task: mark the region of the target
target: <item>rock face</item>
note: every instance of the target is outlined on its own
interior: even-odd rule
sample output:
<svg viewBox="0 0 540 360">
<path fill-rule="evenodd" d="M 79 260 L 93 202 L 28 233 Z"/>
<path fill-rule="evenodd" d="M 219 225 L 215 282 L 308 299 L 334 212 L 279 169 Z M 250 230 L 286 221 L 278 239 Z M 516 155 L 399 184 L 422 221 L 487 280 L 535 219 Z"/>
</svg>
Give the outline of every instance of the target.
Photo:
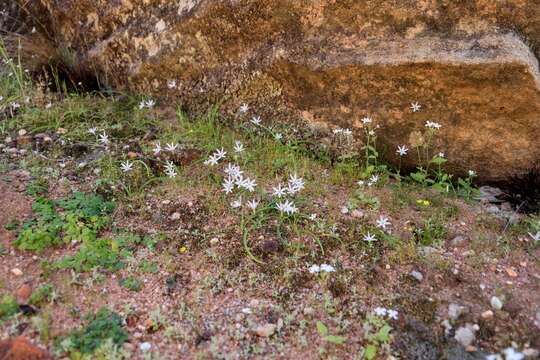
<svg viewBox="0 0 540 360">
<path fill-rule="evenodd" d="M 385 147 L 387 160 L 396 161 L 396 145 L 408 144 L 411 132 L 422 129 L 427 119 L 442 123 L 440 135 L 434 145 L 434 152 L 443 151 L 449 160 L 448 169 L 459 174 L 473 168 L 484 181 L 503 181 L 512 176 L 526 173 L 540 158 L 540 78 L 537 58 L 540 53 L 540 0 L 472 1 L 422 0 L 389 1 L 357 0 L 37 0 L 28 10 L 38 15 L 57 47 L 68 49 L 80 68 L 95 71 L 103 82 L 115 87 L 168 97 L 192 110 L 204 109 L 211 103 L 221 102 L 223 110 L 233 113 L 243 101 L 267 121 L 303 121 L 325 127 L 348 127 L 361 134 L 361 117 L 369 115 L 380 125 L 379 138 Z M 422 104 L 422 111 L 413 114 L 409 107 L 414 100 Z M 408 156 L 404 165 L 414 166 L 413 156 Z M 176 80 L 176 88 L 167 86 L 169 80 Z"/>
</svg>

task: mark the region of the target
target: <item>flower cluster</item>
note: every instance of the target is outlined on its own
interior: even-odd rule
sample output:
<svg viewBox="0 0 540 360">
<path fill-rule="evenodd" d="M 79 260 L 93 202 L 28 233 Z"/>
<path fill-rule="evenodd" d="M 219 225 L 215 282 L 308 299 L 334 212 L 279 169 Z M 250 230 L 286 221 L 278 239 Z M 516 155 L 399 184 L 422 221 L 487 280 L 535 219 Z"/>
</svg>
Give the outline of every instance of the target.
<svg viewBox="0 0 540 360">
<path fill-rule="evenodd" d="M 298 209 L 290 198 L 285 197 L 295 195 L 305 188 L 305 183 L 303 179 L 295 174 L 291 174 L 286 185 L 279 184 L 271 189 L 271 195 L 276 198 L 275 208 L 283 214 L 290 215 L 297 213 Z M 222 184 L 222 191 L 228 195 L 233 193 L 235 189 L 243 190 L 253 194 L 257 188 L 257 183 L 255 179 L 245 176 L 244 172 L 239 165 L 232 162 L 223 167 L 224 178 Z M 203 164 L 213 166 L 219 165 L 220 161 L 227 157 L 227 151 L 222 148 L 215 151 Z M 239 154 L 244 153 L 246 149 L 240 141 L 234 141 L 234 153 Z M 250 199 L 246 204 L 249 209 L 254 210 L 259 206 L 260 199 Z M 230 203 L 232 208 L 241 208 L 243 204 L 242 196 L 238 198 Z"/>
<path fill-rule="evenodd" d="M 350 129 L 346 128 L 346 129 L 341 128 L 337 128 L 333 130 L 333 134 L 336 135 L 352 136 L 352 131 Z"/>
<path fill-rule="evenodd" d="M 168 177 L 173 178 L 177 176 L 176 168 L 173 162 L 171 161 L 166 161 L 165 168 L 164 172 Z"/>
<path fill-rule="evenodd" d="M 371 187 L 376 184 L 378 183 L 380 179 L 379 175 L 375 174 L 374 173 L 367 181 L 367 183 L 363 180 L 358 181 L 357 184 L 360 186 L 368 185 L 366 186 Z"/>
<path fill-rule="evenodd" d="M 525 354 L 521 352 L 517 351 L 512 347 L 508 347 L 501 352 L 504 354 L 504 360 L 521 360 L 525 359 Z M 486 356 L 486 360 L 503 360 L 503 356 L 499 354 L 494 354 Z"/>
<path fill-rule="evenodd" d="M 374 309 L 373 313 L 378 316 L 381 317 L 387 317 L 390 319 L 397 320 L 398 318 L 398 312 L 397 310 L 389 309 L 381 307 L 378 307 Z"/>
<path fill-rule="evenodd" d="M 139 109 L 141 109 L 141 110 L 145 108 L 150 109 L 154 107 L 155 103 L 155 101 L 151 99 L 147 99 L 149 100 L 142 100 L 139 104 Z"/>
<path fill-rule="evenodd" d="M 332 266 L 327 264 L 323 264 L 319 265 L 315 264 L 311 266 L 310 266 L 308 270 L 309 272 L 313 274 L 323 272 L 327 273 L 336 272 L 336 269 Z"/>
<path fill-rule="evenodd" d="M 226 156 L 227 152 L 222 148 L 217 150 L 203 163 L 206 165 L 214 166 L 218 164 L 220 160 L 224 159 Z"/>
<path fill-rule="evenodd" d="M 285 200 L 276 203 L 276 208 L 282 213 L 284 213 L 288 215 L 292 215 L 298 211 L 298 209 L 291 200 Z"/>
<path fill-rule="evenodd" d="M 439 129 L 443 126 L 442 125 L 436 122 L 431 121 L 427 120 L 425 124 L 425 127 L 432 129 Z"/>
</svg>

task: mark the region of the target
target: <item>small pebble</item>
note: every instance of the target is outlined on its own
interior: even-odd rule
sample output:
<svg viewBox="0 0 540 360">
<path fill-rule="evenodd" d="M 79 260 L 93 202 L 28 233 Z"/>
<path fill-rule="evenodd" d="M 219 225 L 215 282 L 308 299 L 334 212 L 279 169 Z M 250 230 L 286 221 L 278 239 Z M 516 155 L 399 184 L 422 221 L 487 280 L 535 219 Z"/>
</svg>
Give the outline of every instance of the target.
<svg viewBox="0 0 540 360">
<path fill-rule="evenodd" d="M 467 347 L 471 345 L 475 340 L 475 335 L 473 330 L 469 327 L 461 327 L 456 330 L 455 337 L 454 337 L 457 342 L 464 347 Z"/>
<path fill-rule="evenodd" d="M 23 274 L 22 270 L 21 270 L 18 268 L 13 268 L 11 271 L 12 274 L 16 276 L 22 276 Z"/>
<path fill-rule="evenodd" d="M 503 306 L 503 304 L 501 300 L 498 297 L 494 296 L 493 296 L 490 301 L 491 306 L 496 310 L 501 310 Z"/>
<path fill-rule="evenodd" d="M 450 305 L 449 303 L 448 313 L 449 319 L 455 321 L 465 312 L 466 308 L 458 304 L 452 303 Z"/>
<path fill-rule="evenodd" d="M 423 275 L 423 274 L 415 270 L 411 271 L 410 275 L 418 281 L 420 282 L 423 281 L 424 276 Z"/>
<path fill-rule="evenodd" d="M 485 319 L 489 319 L 493 317 L 494 315 L 493 311 L 489 310 L 485 311 L 481 314 L 481 316 L 484 320 Z"/>
<path fill-rule="evenodd" d="M 148 342 L 144 342 L 139 345 L 140 350 L 145 352 L 151 349 L 152 345 Z"/>
<path fill-rule="evenodd" d="M 312 307 L 307 306 L 309 307 L 305 307 L 303 310 L 304 315 L 312 315 L 316 312 L 315 311 Z"/>
<path fill-rule="evenodd" d="M 276 325 L 272 324 L 264 324 L 266 325 L 261 325 L 256 328 L 255 329 L 254 331 L 256 335 L 258 335 L 260 337 L 269 337 L 274 334 L 274 333 L 276 329 Z"/>
</svg>

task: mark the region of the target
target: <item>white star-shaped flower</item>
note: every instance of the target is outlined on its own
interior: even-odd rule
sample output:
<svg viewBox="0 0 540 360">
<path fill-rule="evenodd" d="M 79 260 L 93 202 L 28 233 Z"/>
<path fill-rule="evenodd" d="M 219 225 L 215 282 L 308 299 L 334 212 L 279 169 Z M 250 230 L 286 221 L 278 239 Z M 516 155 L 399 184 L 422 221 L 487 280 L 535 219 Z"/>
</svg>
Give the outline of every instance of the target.
<svg viewBox="0 0 540 360">
<path fill-rule="evenodd" d="M 298 210 L 290 200 L 284 200 L 286 201 L 276 203 L 276 207 L 280 212 L 285 213 L 288 215 L 290 215 L 296 213 Z"/>
<path fill-rule="evenodd" d="M 166 161 L 165 169 L 165 173 L 168 177 L 173 178 L 177 176 L 176 168 L 173 162 L 171 161 Z"/>
<path fill-rule="evenodd" d="M 285 196 L 287 193 L 287 189 L 286 187 L 282 187 L 282 184 L 278 184 L 278 186 L 274 187 L 273 186 L 272 192 L 273 190 L 272 195 L 277 197 L 279 198 Z"/>
<path fill-rule="evenodd" d="M 370 232 L 366 232 L 368 233 L 364 235 L 363 240 L 367 242 L 370 242 L 377 241 L 377 240 L 376 236 L 370 233 Z"/>
<path fill-rule="evenodd" d="M 90 128 L 86 131 L 90 134 L 95 135 L 97 131 L 97 128 L 96 127 L 92 127 Z"/>
<path fill-rule="evenodd" d="M 336 270 L 333 266 L 326 264 L 321 264 L 320 266 L 320 270 L 326 272 L 330 273 L 331 272 L 335 272 Z"/>
<path fill-rule="evenodd" d="M 292 195 L 304 189 L 304 180 L 295 174 L 291 175 L 289 179 L 288 186 L 288 192 Z"/>
<path fill-rule="evenodd" d="M 127 160 L 127 161 L 121 163 L 121 170 L 124 172 L 129 172 L 133 170 L 133 163 L 131 161 Z"/>
<path fill-rule="evenodd" d="M 256 210 L 257 206 L 258 208 L 259 202 L 259 201 L 255 199 L 252 200 L 247 202 L 248 209 L 249 208 L 253 210 Z"/>
<path fill-rule="evenodd" d="M 229 163 L 225 169 L 224 168 L 224 173 L 230 176 L 230 177 L 235 180 L 243 178 L 242 177 L 243 172 L 238 165 Z"/>
<path fill-rule="evenodd" d="M 319 273 L 320 271 L 320 266 L 315 264 L 311 266 L 310 266 L 308 270 L 309 272 L 313 274 L 315 273 Z"/>
<path fill-rule="evenodd" d="M 431 121 L 427 120 L 425 124 L 425 127 L 433 129 L 439 129 L 443 126 L 442 125 L 436 122 Z"/>
<path fill-rule="evenodd" d="M 366 125 L 372 123 L 372 121 L 373 121 L 371 117 L 365 116 L 367 117 L 365 117 L 361 120 L 364 125 Z"/>
<path fill-rule="evenodd" d="M 387 309 L 382 307 L 376 307 L 374 310 L 374 314 L 380 317 L 382 317 L 386 316 L 387 312 Z"/>
<path fill-rule="evenodd" d="M 104 145 L 108 145 L 109 143 L 108 135 L 104 132 L 103 133 L 99 135 L 99 137 L 98 141 Z"/>
<path fill-rule="evenodd" d="M 242 103 L 244 104 L 241 104 L 240 109 L 239 108 L 240 113 L 245 113 L 249 111 L 249 107 L 246 103 Z"/>
<path fill-rule="evenodd" d="M 240 141 L 235 141 L 234 150 L 237 153 L 242 153 L 245 149 L 243 145 Z"/>
<path fill-rule="evenodd" d="M 398 318 L 398 311 L 390 309 L 388 309 L 387 312 L 388 318 L 395 320 L 399 319 Z"/>
<path fill-rule="evenodd" d="M 169 152 L 175 152 L 179 146 L 179 144 L 175 143 L 167 143 L 165 147 L 165 150 Z"/>
<path fill-rule="evenodd" d="M 379 176 L 377 175 L 372 175 L 370 179 L 369 180 L 367 185 L 371 187 L 372 186 L 376 184 L 379 180 Z"/>
<path fill-rule="evenodd" d="M 154 144 L 154 146 L 153 151 L 154 155 L 158 155 L 162 150 L 161 146 L 159 141 Z"/>
<path fill-rule="evenodd" d="M 420 111 L 421 109 L 421 105 L 417 102 L 413 102 L 410 107 L 414 113 Z"/>
<path fill-rule="evenodd" d="M 222 185 L 223 187 L 223 191 L 227 194 L 231 193 L 233 190 L 235 185 L 235 181 L 234 179 L 229 177 L 224 180 Z"/>
<path fill-rule="evenodd" d="M 510 347 L 505 349 L 504 348 L 503 352 L 505 356 L 505 360 L 522 360 L 526 357 L 525 356 L 523 353 L 517 352 L 514 348 Z"/>
<path fill-rule="evenodd" d="M 532 241 L 539 242 L 540 242 L 540 231 L 539 231 L 535 234 L 533 234 L 529 232 L 528 235 L 534 240 Z"/>
<path fill-rule="evenodd" d="M 376 222 L 376 226 L 381 229 L 386 230 L 388 226 L 392 225 L 391 224 L 388 218 L 384 217 L 385 216 L 380 216 L 378 220 Z"/>
<path fill-rule="evenodd" d="M 212 155 L 205 161 L 204 162 L 205 166 L 206 165 L 214 166 L 218 164 L 219 160 L 218 158 L 213 155 Z"/>
<path fill-rule="evenodd" d="M 259 116 L 255 116 L 251 119 L 251 123 L 255 124 L 256 125 L 260 125 L 261 123 L 261 118 Z"/>
<path fill-rule="evenodd" d="M 216 150 L 213 155 L 218 161 L 226 157 L 227 152 L 222 148 L 217 150 Z"/>
<path fill-rule="evenodd" d="M 409 149 L 404 145 L 400 146 L 397 147 L 399 148 L 395 151 L 400 155 L 398 156 L 403 156 L 407 155 Z"/>
<path fill-rule="evenodd" d="M 155 101 L 151 99 L 149 99 L 145 102 L 145 106 L 149 109 L 153 108 L 155 104 Z"/>
<path fill-rule="evenodd" d="M 249 191 L 249 192 L 253 192 L 255 189 L 256 185 L 256 181 L 253 179 L 245 178 L 240 182 L 239 186 Z"/>
<path fill-rule="evenodd" d="M 242 199 L 240 198 L 232 202 L 231 203 L 231 207 L 234 208 L 240 208 L 242 205 Z"/>
</svg>

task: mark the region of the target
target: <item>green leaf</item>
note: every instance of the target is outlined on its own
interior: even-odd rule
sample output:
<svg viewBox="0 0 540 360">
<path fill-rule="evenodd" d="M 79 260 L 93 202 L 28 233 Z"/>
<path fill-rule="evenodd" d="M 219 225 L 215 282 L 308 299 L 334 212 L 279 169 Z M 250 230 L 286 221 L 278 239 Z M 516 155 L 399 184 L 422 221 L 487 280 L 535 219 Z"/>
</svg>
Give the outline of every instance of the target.
<svg viewBox="0 0 540 360">
<path fill-rule="evenodd" d="M 335 344 L 340 345 L 346 342 L 347 339 L 345 337 L 333 335 L 329 335 L 324 338 L 325 341 Z"/>
<path fill-rule="evenodd" d="M 321 321 L 317 321 L 316 325 L 319 333 L 324 336 L 328 334 L 328 330 L 327 326 L 322 323 Z"/>
<path fill-rule="evenodd" d="M 393 329 L 387 324 L 386 324 L 378 332 L 376 337 L 379 342 L 388 342 L 390 339 L 390 331 Z"/>
<path fill-rule="evenodd" d="M 447 159 L 443 158 L 444 157 L 435 156 L 431 161 L 431 163 L 438 165 L 441 165 L 447 162 Z"/>
<path fill-rule="evenodd" d="M 371 360 L 375 358 L 377 354 L 377 349 L 375 345 L 371 344 L 367 346 L 366 347 L 364 353 L 364 357 L 369 360 Z"/>
<path fill-rule="evenodd" d="M 410 174 L 411 178 L 417 182 L 422 183 L 425 181 L 426 177 L 426 175 L 424 173 L 420 172 L 415 172 L 417 173 L 412 173 Z"/>
</svg>

